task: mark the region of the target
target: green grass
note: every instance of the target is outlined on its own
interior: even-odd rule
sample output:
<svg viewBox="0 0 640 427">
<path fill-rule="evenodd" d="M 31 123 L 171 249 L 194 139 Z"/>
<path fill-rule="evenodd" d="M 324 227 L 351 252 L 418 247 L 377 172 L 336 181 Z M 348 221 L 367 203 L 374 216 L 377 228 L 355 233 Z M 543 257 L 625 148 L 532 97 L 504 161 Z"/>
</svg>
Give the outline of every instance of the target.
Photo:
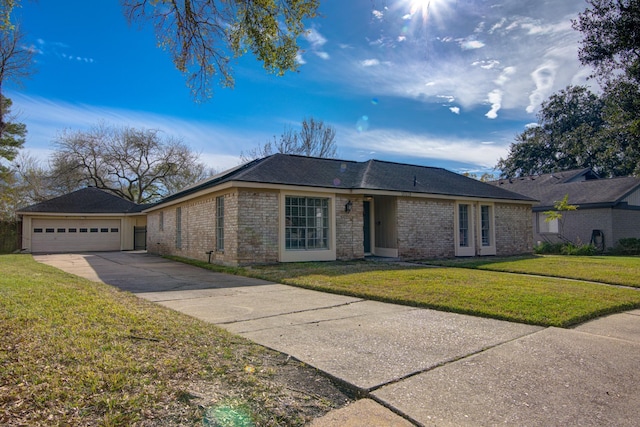
<svg viewBox="0 0 640 427">
<path fill-rule="evenodd" d="M 410 266 L 391 263 L 379 263 L 359 261 L 350 262 L 298 263 L 256 266 L 243 269 L 223 267 L 188 259 L 188 263 L 217 271 L 246 275 L 285 284 L 381 301 L 475 315 L 536 325 L 566 327 L 603 315 L 640 307 L 640 292 L 633 289 L 625 289 L 607 285 L 548 277 L 534 277 L 526 275 L 470 269 L 472 262 L 487 266 L 487 261 L 451 261 L 451 265 L 459 265 L 467 268 Z M 565 257 L 536 257 L 540 270 L 549 272 L 560 271 L 555 264 Z M 603 269 L 608 268 L 610 279 L 616 262 L 623 264 L 634 263 L 635 259 L 627 261 L 619 258 L 610 268 L 603 264 Z M 526 262 L 527 258 L 506 262 Z M 593 280 L 598 276 L 586 276 L 586 280 Z M 532 273 L 524 268 L 523 273 Z"/>
<path fill-rule="evenodd" d="M 452 267 L 461 267 L 485 270 L 568 278 L 635 287 L 640 287 L 640 257 L 592 256 L 570 256 L 545 255 L 541 256 L 534 256 L 511 258 L 484 258 L 462 259 L 429 262 L 430 263 Z"/>
<path fill-rule="evenodd" d="M 327 411 L 332 409 L 318 397 L 288 392 L 279 379 L 282 370 L 301 365 L 291 361 L 284 368 L 284 356 L 266 349 L 216 327 L 143 300 L 105 285 L 88 281 L 34 261 L 30 255 L 0 255 L 0 425 L 158 425 L 197 425 L 207 417 L 212 425 L 228 425 L 213 419 L 219 416 L 245 417 L 251 425 L 302 425 L 312 416 L 306 408 L 323 407 Z"/>
</svg>

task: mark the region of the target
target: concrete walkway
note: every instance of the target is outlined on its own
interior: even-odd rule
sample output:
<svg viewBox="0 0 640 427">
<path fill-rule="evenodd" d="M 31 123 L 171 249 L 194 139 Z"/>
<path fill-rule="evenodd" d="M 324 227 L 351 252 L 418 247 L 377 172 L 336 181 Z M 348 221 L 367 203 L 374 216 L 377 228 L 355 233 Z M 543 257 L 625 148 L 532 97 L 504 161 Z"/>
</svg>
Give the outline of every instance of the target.
<svg viewBox="0 0 640 427">
<path fill-rule="evenodd" d="M 111 252 L 107 253 L 36 255 L 35 259 L 74 274 L 113 285 L 165 306 L 218 325 L 263 345 L 290 355 L 358 389 L 365 398 L 313 422 L 314 427 L 343 426 L 403 426 L 407 425 L 462 426 L 516 425 L 521 426 L 638 426 L 640 418 L 640 309 L 610 316 L 583 324 L 573 329 L 546 328 L 371 301 L 313 291 L 252 279 L 216 273 L 141 253 Z"/>
</svg>

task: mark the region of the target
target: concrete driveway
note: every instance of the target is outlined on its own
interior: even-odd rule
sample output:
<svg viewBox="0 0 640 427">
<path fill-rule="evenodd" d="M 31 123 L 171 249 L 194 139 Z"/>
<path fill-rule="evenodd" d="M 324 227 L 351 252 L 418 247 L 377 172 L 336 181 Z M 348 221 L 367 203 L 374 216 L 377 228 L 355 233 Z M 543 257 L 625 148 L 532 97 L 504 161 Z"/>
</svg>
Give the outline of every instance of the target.
<svg viewBox="0 0 640 427">
<path fill-rule="evenodd" d="M 258 280 L 216 273 L 142 253 L 110 252 L 106 253 L 35 255 L 36 260 L 89 279 L 106 283 L 134 293 L 143 298 L 218 325 L 263 345 L 290 355 L 350 384 L 375 401 L 364 399 L 316 421 L 315 426 L 368 425 L 374 419 L 385 425 L 408 425 L 408 420 L 417 425 L 514 425 L 637 426 L 640 418 L 640 309 L 595 320 L 572 329 L 546 328 L 377 302 L 307 290 Z"/>
</svg>

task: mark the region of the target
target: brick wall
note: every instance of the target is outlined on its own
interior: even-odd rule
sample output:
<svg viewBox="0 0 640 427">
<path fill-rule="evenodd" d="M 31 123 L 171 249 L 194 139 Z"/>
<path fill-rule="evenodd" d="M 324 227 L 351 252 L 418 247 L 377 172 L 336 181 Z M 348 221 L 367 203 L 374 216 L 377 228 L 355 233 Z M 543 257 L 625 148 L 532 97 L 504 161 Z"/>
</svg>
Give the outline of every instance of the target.
<svg viewBox="0 0 640 427">
<path fill-rule="evenodd" d="M 532 215 L 531 206 L 514 204 L 496 203 L 495 210 L 496 256 L 505 256 L 523 254 L 530 254 L 533 250 L 533 240 Z"/>
<path fill-rule="evenodd" d="M 337 195 L 335 199 L 336 235 L 336 255 L 337 259 L 341 260 L 360 259 L 364 258 L 364 247 L 363 243 L 364 239 L 363 220 L 363 196 L 357 196 Z M 345 212 L 345 206 L 350 200 L 352 204 L 351 212 Z"/>
<path fill-rule="evenodd" d="M 451 257 L 455 256 L 454 231 L 454 202 L 425 199 L 407 198 L 398 198 L 397 220 L 398 234 L 398 249 L 399 257 L 406 259 L 434 258 L 443 257 Z"/>
<path fill-rule="evenodd" d="M 237 255 L 236 259 L 238 264 L 264 263 L 273 263 L 278 261 L 278 246 L 279 212 L 278 203 L 279 199 L 278 192 L 241 190 L 238 194 L 237 203 L 238 220 L 235 225 L 235 229 L 227 228 L 229 238 L 235 235 Z"/>
</svg>

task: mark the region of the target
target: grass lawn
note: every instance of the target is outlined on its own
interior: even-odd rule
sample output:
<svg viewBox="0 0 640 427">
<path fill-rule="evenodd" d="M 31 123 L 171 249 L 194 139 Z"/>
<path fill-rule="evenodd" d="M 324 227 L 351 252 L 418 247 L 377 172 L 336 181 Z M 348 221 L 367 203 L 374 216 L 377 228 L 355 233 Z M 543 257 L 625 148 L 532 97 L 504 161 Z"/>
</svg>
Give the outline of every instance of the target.
<svg viewBox="0 0 640 427">
<path fill-rule="evenodd" d="M 640 257 L 588 256 L 570 256 L 544 255 L 513 258 L 489 258 L 459 259 L 447 261 L 436 261 L 437 264 L 453 267 L 464 267 L 484 270 L 510 272 L 569 278 L 635 287 L 640 287 Z"/>
<path fill-rule="evenodd" d="M 301 425 L 333 408 L 336 401 L 348 402 L 346 396 L 337 393 L 330 382 L 312 369 L 216 327 L 143 300 L 105 285 L 88 281 L 36 262 L 28 255 L 1 255 L 0 260 L 0 425 L 115 425 L 164 426 L 205 424 L 219 426 L 258 426 Z M 313 383 L 313 389 L 305 389 L 307 383 Z"/>
<path fill-rule="evenodd" d="M 182 261 L 219 271 L 248 275 L 276 282 L 370 299 L 468 314 L 538 325 L 566 327 L 606 314 L 640 307 L 640 291 L 598 284 L 548 277 L 538 277 L 464 268 L 442 267 L 425 267 L 360 261 L 348 262 L 299 263 L 259 266 L 243 269 L 221 267 L 197 261 L 181 259 Z"/>
</svg>

